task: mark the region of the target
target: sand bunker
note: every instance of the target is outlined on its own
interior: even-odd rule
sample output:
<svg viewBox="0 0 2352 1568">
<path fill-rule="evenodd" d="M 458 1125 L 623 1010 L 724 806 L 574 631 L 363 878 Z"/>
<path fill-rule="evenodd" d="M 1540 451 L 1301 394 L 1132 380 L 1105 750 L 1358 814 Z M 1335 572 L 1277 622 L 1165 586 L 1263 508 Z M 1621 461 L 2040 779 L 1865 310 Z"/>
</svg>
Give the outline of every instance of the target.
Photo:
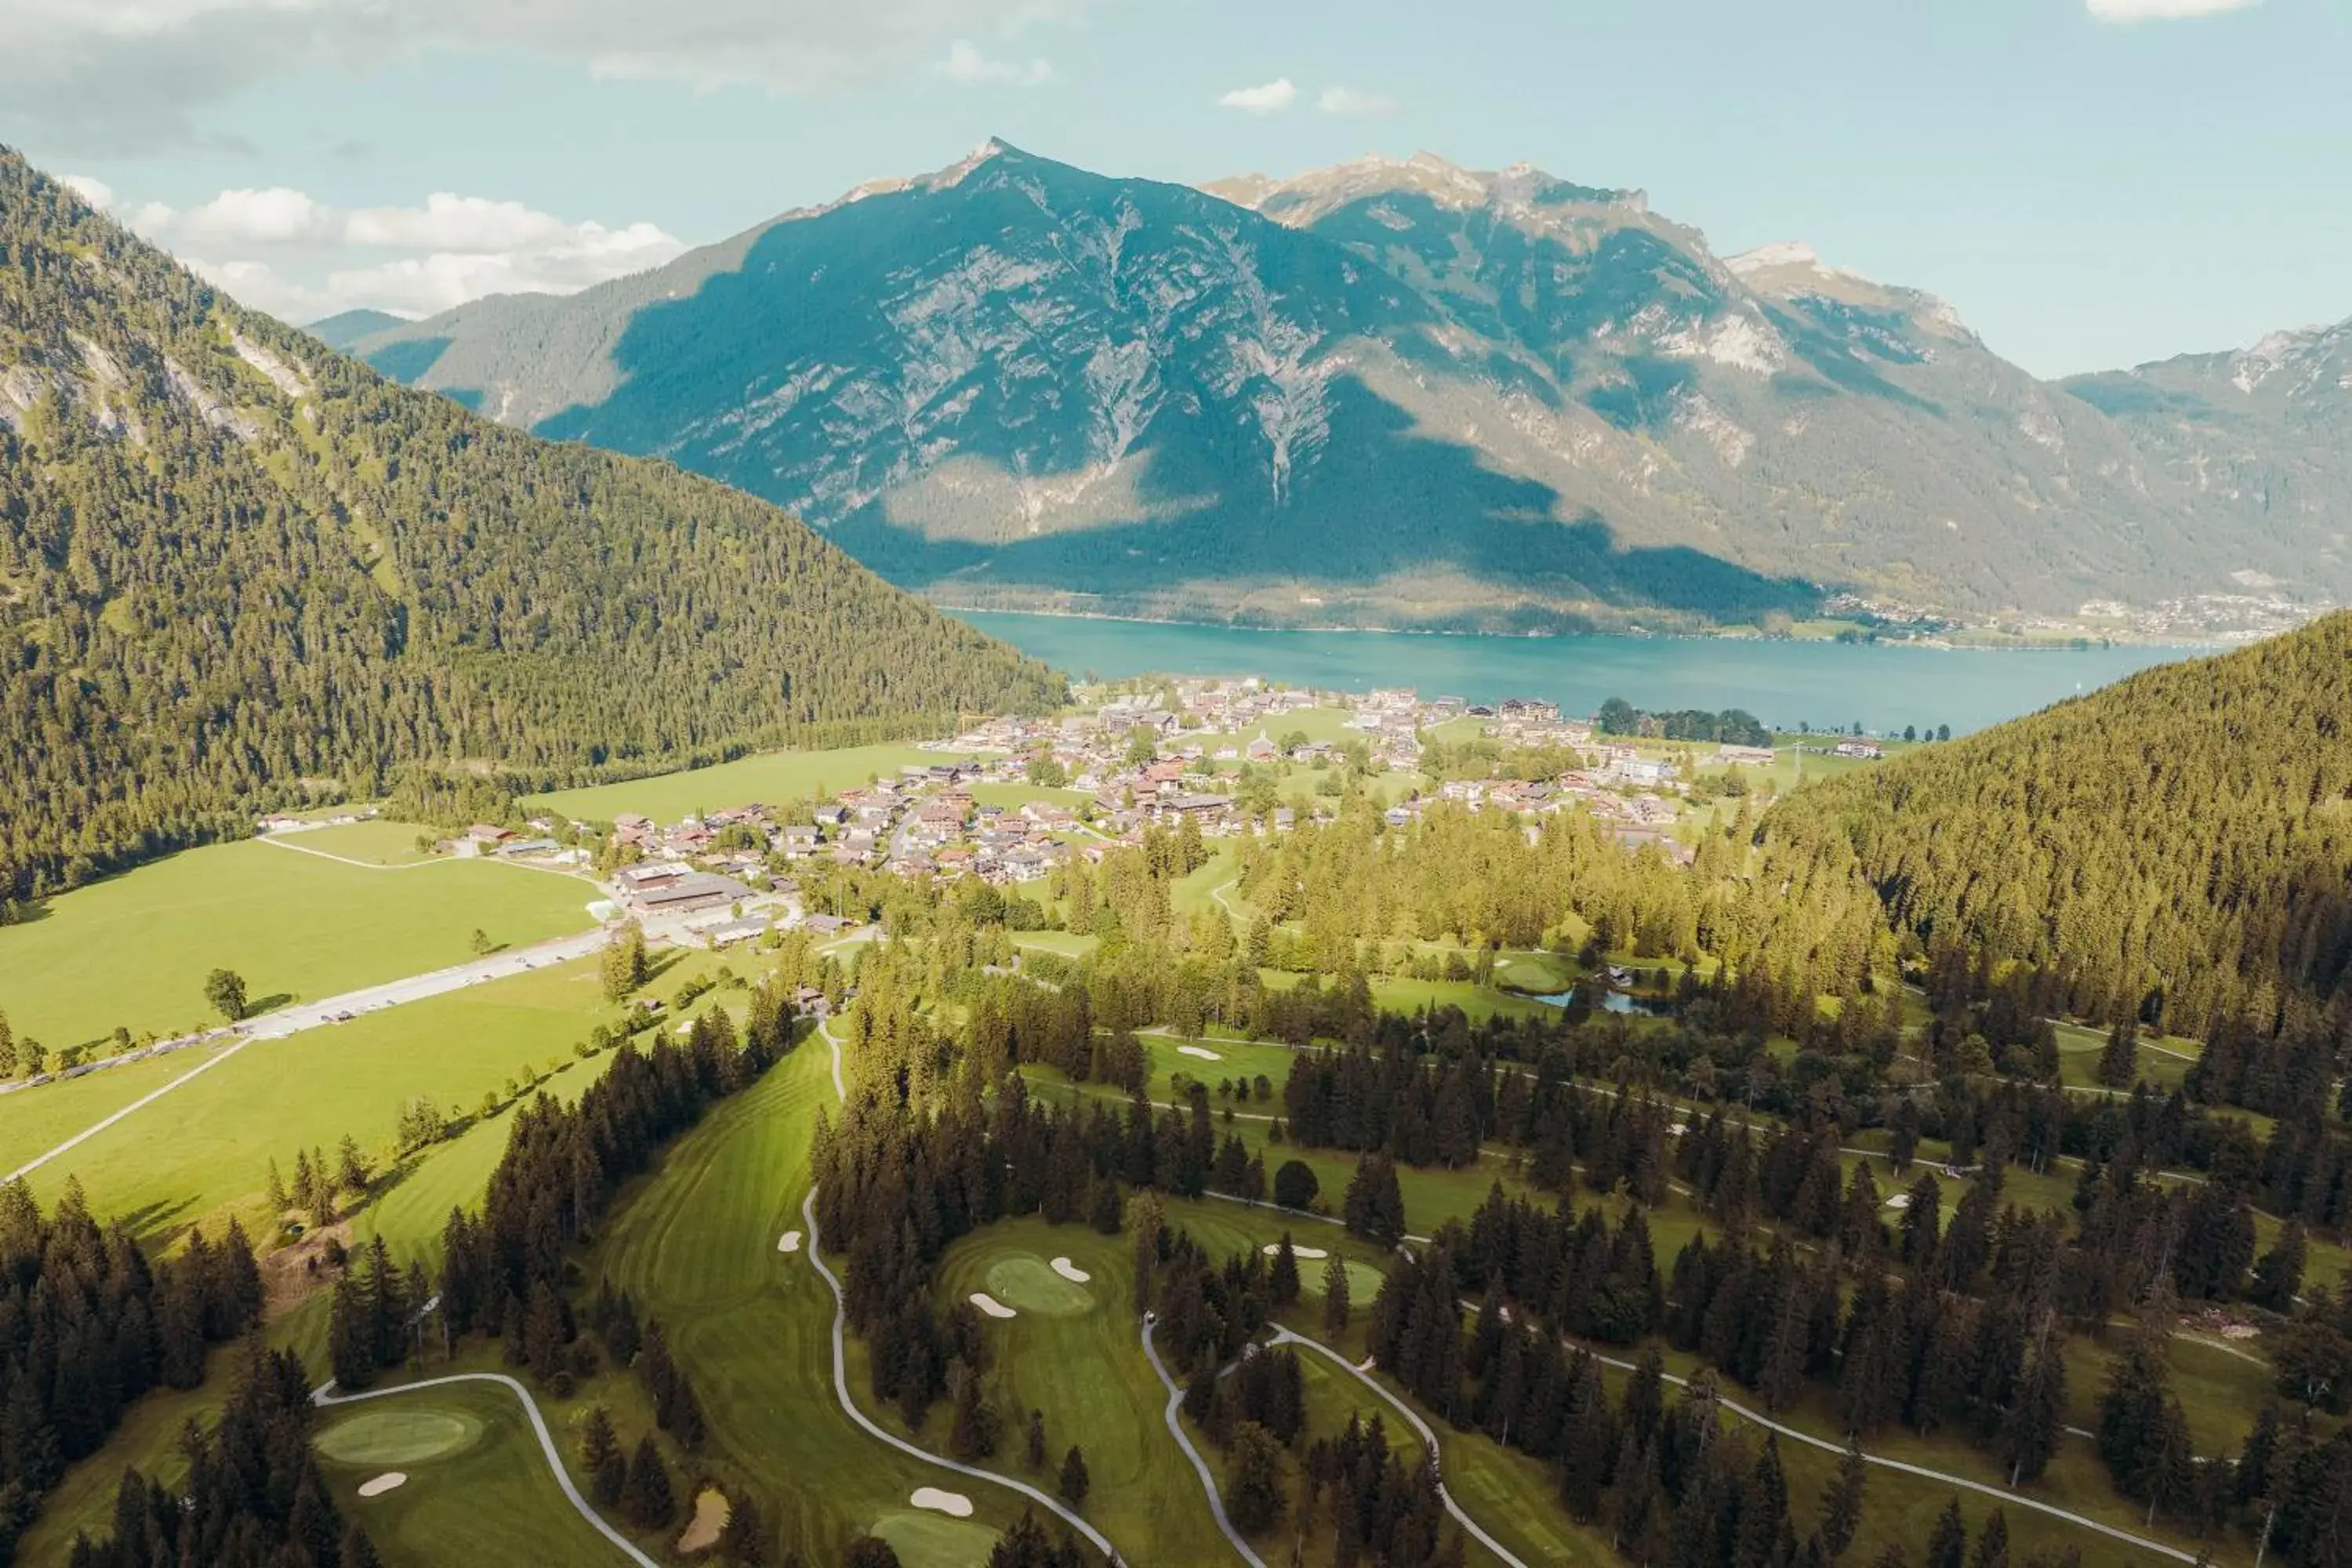
<svg viewBox="0 0 2352 1568">
<path fill-rule="evenodd" d="M 359 1496 L 362 1498 L 373 1498 L 388 1492 L 404 1484 L 407 1478 L 404 1472 L 393 1471 L 379 1475 L 363 1483 L 357 1489 Z"/>
<path fill-rule="evenodd" d="M 1896 1210 L 1907 1209 L 1910 1202 L 1909 1194 L 1898 1194 L 1887 1199 L 1883 1206 Z"/>
<path fill-rule="evenodd" d="M 780 1238 L 777 1250 L 782 1253 L 797 1253 L 801 1247 L 803 1233 L 796 1229 L 784 1232 Z"/>
<path fill-rule="evenodd" d="M 921 1487 L 910 1493 L 909 1503 L 915 1508 L 932 1510 L 961 1519 L 970 1517 L 973 1511 L 973 1505 L 969 1498 L 961 1494 L 930 1487 Z"/>
<path fill-rule="evenodd" d="M 1083 1284 L 1090 1282 L 1091 1277 L 1088 1272 L 1077 1268 L 1068 1257 L 1057 1257 L 1051 1260 L 1051 1267 L 1062 1277 L 1074 1282 Z"/>
<path fill-rule="evenodd" d="M 731 1512 L 730 1503 L 717 1488 L 706 1488 L 695 1498 L 693 1516 L 677 1542 L 676 1550 L 683 1555 L 709 1549 L 718 1543 Z"/>
<path fill-rule="evenodd" d="M 990 1317 L 1001 1320 L 1012 1319 L 1017 1316 L 1016 1311 L 985 1292 L 974 1292 L 969 1298 L 971 1302 Z"/>
<path fill-rule="evenodd" d="M 1329 1258 L 1328 1250 L 1317 1247 L 1297 1246 L 1294 1244 L 1292 1250 L 1295 1258 L 1303 1260 L 1321 1260 Z M 1280 1250 L 1280 1243 L 1265 1244 L 1262 1250 L 1265 1255 L 1270 1257 L 1276 1256 Z"/>
<path fill-rule="evenodd" d="M 1199 1046 L 1186 1044 L 1178 1046 L 1179 1054 L 1208 1061 L 1220 1061 L 1223 1059 L 1220 1054 Z"/>
</svg>

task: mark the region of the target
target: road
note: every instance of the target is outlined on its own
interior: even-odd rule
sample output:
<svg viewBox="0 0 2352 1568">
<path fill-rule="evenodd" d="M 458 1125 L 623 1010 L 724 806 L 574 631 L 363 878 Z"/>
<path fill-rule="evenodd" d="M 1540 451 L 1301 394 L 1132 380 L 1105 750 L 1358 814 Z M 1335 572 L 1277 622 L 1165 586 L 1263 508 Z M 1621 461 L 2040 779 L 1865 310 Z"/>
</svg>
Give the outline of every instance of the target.
<svg viewBox="0 0 2352 1568">
<path fill-rule="evenodd" d="M 1166 1426 L 1200 1479 L 1205 1497 L 1217 1526 L 1237 1553 L 1254 1568 L 1269 1568 L 1249 1542 L 1231 1523 L 1212 1470 L 1184 1429 L 1181 1418 L 1182 1391 L 1160 1360 L 1150 1336 L 1155 1321 L 1154 1314 L 1146 1313 L 1141 1321 L 1140 1342 L 1145 1354 L 1169 1395 L 1163 1413 Z"/>
<path fill-rule="evenodd" d="M 638 1568 L 663 1568 L 606 1521 L 583 1497 L 566 1469 L 541 1413 L 524 1386 L 510 1376 L 488 1372 L 450 1374 L 394 1386 L 346 1394 L 334 1394 L 331 1381 L 312 1392 L 311 1403 L 323 1408 L 408 1394 L 439 1386 L 475 1382 L 496 1384 L 512 1392 L 520 1402 L 560 1489 L 575 1510 Z"/>
<path fill-rule="evenodd" d="M 9 1183 L 37 1170 L 237 1055 L 253 1043 L 283 1038 L 330 1023 L 341 1014 L 359 1016 L 460 990 L 466 986 L 592 955 L 604 948 L 607 934 L 600 928 L 522 949 L 496 953 L 461 965 L 375 985 L 314 1002 L 290 1005 L 240 1026 L 236 1038 L 194 1068 L 90 1125 L 0 1179 Z"/>
<path fill-rule="evenodd" d="M 1433 1468 L 1443 1475 L 1438 1436 L 1416 1411 L 1363 1370 L 1327 1345 L 1278 1325 L 1273 1344 L 1294 1343 L 1324 1356 L 1399 1412 L 1426 1443 Z M 1527 1564 L 1496 1541 L 1456 1503 L 1441 1479 L 1438 1494 L 1446 1510 L 1464 1529 L 1510 1568 L 1527 1568 Z"/>
<path fill-rule="evenodd" d="M 845 1328 L 845 1298 L 840 1281 L 822 1258 L 820 1237 L 814 1211 L 815 1190 L 814 1186 L 804 1200 L 805 1254 L 832 1292 L 835 1306 L 831 1337 L 835 1390 L 838 1404 L 846 1415 L 869 1436 L 919 1461 L 967 1478 L 1007 1488 L 1052 1512 L 1097 1548 L 1111 1565 L 1122 1565 L 1125 1561 L 1101 1531 L 1057 1499 L 1026 1482 L 936 1455 L 892 1434 L 869 1418 L 856 1403 L 850 1393 L 846 1362 Z"/>
<path fill-rule="evenodd" d="M 862 1412 L 850 1393 L 846 1364 L 845 1297 L 841 1283 L 821 1257 L 821 1239 L 814 1211 L 816 1192 L 814 1185 L 803 1202 L 806 1235 L 804 1253 L 831 1291 L 835 1304 L 831 1333 L 835 1392 L 843 1412 L 869 1436 L 914 1458 L 965 1477 L 1008 1488 L 1047 1510 L 1094 1544 L 1115 1568 L 1125 1562 L 1102 1532 L 1059 1500 L 1025 1482 L 935 1455 L 884 1429 Z M 817 1030 L 831 1050 L 833 1075 L 837 1096 L 846 1102 L 840 1043 L 831 1029 L 831 1018 L 821 1020 Z"/>
</svg>

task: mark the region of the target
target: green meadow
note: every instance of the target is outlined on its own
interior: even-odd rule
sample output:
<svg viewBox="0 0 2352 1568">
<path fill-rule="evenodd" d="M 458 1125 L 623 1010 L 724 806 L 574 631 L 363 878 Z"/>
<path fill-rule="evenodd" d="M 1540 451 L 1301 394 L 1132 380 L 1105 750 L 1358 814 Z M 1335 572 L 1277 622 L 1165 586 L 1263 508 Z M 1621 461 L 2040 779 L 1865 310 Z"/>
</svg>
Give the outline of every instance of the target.
<svg viewBox="0 0 2352 1568">
<path fill-rule="evenodd" d="M 102 1038 L 117 1026 L 164 1036 L 220 1023 L 204 998 L 205 977 L 221 966 L 241 973 L 255 1008 L 326 996 L 466 962 L 478 929 L 495 943 L 520 946 L 587 928 L 594 888 L 580 879 L 497 862 L 454 859 L 402 869 L 362 868 L 268 842 L 250 840 L 187 851 L 51 900 L 27 921 L 0 929 L 0 1005 L 19 1037 L 33 1037 L 54 1050 Z M 294 835 L 289 843 L 341 829 Z"/>
</svg>

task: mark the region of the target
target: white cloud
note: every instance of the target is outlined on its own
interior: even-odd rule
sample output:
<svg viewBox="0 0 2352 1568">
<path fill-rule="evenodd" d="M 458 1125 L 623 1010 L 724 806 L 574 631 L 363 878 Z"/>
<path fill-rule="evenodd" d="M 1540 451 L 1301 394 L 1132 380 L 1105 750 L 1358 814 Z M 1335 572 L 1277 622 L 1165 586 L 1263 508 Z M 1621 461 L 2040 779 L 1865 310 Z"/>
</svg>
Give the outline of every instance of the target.
<svg viewBox="0 0 2352 1568">
<path fill-rule="evenodd" d="M 362 305 L 411 315 L 430 315 L 492 292 L 568 292 L 666 263 L 685 250 L 683 243 L 649 221 L 610 226 L 597 221 L 569 221 L 515 202 L 436 192 L 420 205 L 337 209 L 298 191 L 228 189 L 185 213 L 154 202 L 116 208 L 141 235 L 173 250 L 194 269 L 248 305 L 299 323 Z"/>
<path fill-rule="evenodd" d="M 331 241 L 338 226 L 335 214 L 306 194 L 282 186 L 265 189 L 226 189 L 196 208 L 172 216 L 156 226 L 169 228 L 194 247 L 219 248 L 253 245 L 280 245 Z"/>
<path fill-rule="evenodd" d="M 1398 106 L 1393 99 L 1379 94 L 1343 86 L 1333 86 L 1324 89 L 1318 98 L 1317 106 L 1323 113 L 1335 116 L 1368 118 L 1384 116 L 1394 112 Z"/>
<path fill-rule="evenodd" d="M 1050 80 L 1054 74 L 1052 64 L 1042 58 L 1022 62 L 990 58 L 968 39 L 956 39 L 945 58 L 935 64 L 934 71 L 949 79 L 965 84 L 1004 84 L 1031 88 Z"/>
<path fill-rule="evenodd" d="M 1255 114 L 1268 115 L 1286 110 L 1295 102 L 1298 92 L 1295 85 L 1287 77 L 1260 85 L 1233 89 L 1223 94 L 1218 101 L 1223 107 L 1237 109 Z"/>
<path fill-rule="evenodd" d="M 2148 20 L 2198 17 L 2246 9 L 2260 4 L 2263 0 L 2085 0 L 2088 11 L 2095 17 L 2107 22 L 2128 23 Z"/>
<path fill-rule="evenodd" d="M 60 183 L 75 192 L 92 208 L 101 211 L 110 209 L 114 202 L 113 189 L 104 182 L 88 174 L 68 174 L 61 177 Z"/>
<path fill-rule="evenodd" d="M 572 65 L 601 79 L 675 81 L 702 91 L 745 84 L 787 94 L 822 90 L 883 78 L 933 58 L 954 39 L 1005 36 L 1081 16 L 1096 0 L 701 0 L 687 5 L 638 0 L 0 0 L 0 141 L 35 141 L 47 149 L 124 155 L 197 142 L 200 112 L 260 83 L 307 69 L 363 71 L 430 53 L 521 54 Z"/>
</svg>

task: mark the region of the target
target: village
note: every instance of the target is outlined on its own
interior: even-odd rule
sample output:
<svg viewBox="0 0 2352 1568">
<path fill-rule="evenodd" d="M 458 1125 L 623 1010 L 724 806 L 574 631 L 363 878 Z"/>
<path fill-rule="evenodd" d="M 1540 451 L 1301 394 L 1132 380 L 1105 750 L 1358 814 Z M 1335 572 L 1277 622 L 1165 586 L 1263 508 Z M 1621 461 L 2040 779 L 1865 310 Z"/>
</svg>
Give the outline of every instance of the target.
<svg viewBox="0 0 2352 1568">
<path fill-rule="evenodd" d="M 1034 882 L 1074 856 L 1092 861 L 1156 828 L 1196 832 L 1205 839 L 1284 833 L 1336 816 L 1349 778 L 1372 785 L 1389 827 L 1404 827 L 1438 802 L 1527 818 L 1576 810 L 1600 820 L 1622 845 L 1686 861 L 1694 782 L 1705 771 L 1771 770 L 1780 758 L 1772 747 L 1738 744 L 1666 746 L 1600 731 L 1548 701 L 1512 698 L 1487 706 L 1394 688 L 1360 693 L 1303 690 L 1243 679 L 1161 680 L 1099 692 L 1077 711 L 1049 719 L 1003 715 L 917 749 L 934 757 L 818 799 L 737 805 L 667 822 L 622 812 L 609 825 L 535 816 L 520 828 L 483 823 L 436 844 L 441 855 L 487 857 L 593 876 L 605 893 L 599 917 L 633 920 L 669 940 L 719 949 L 803 925 L 828 937 L 845 922 L 803 911 L 798 880 L 812 866 L 834 864 L 910 878 L 973 879 L 1000 889 Z M 1477 741 L 1531 776 L 1443 777 L 1427 766 L 1431 751 Z M 1819 748 L 1846 761 L 1876 760 L 1880 742 L 1853 737 Z"/>
</svg>

